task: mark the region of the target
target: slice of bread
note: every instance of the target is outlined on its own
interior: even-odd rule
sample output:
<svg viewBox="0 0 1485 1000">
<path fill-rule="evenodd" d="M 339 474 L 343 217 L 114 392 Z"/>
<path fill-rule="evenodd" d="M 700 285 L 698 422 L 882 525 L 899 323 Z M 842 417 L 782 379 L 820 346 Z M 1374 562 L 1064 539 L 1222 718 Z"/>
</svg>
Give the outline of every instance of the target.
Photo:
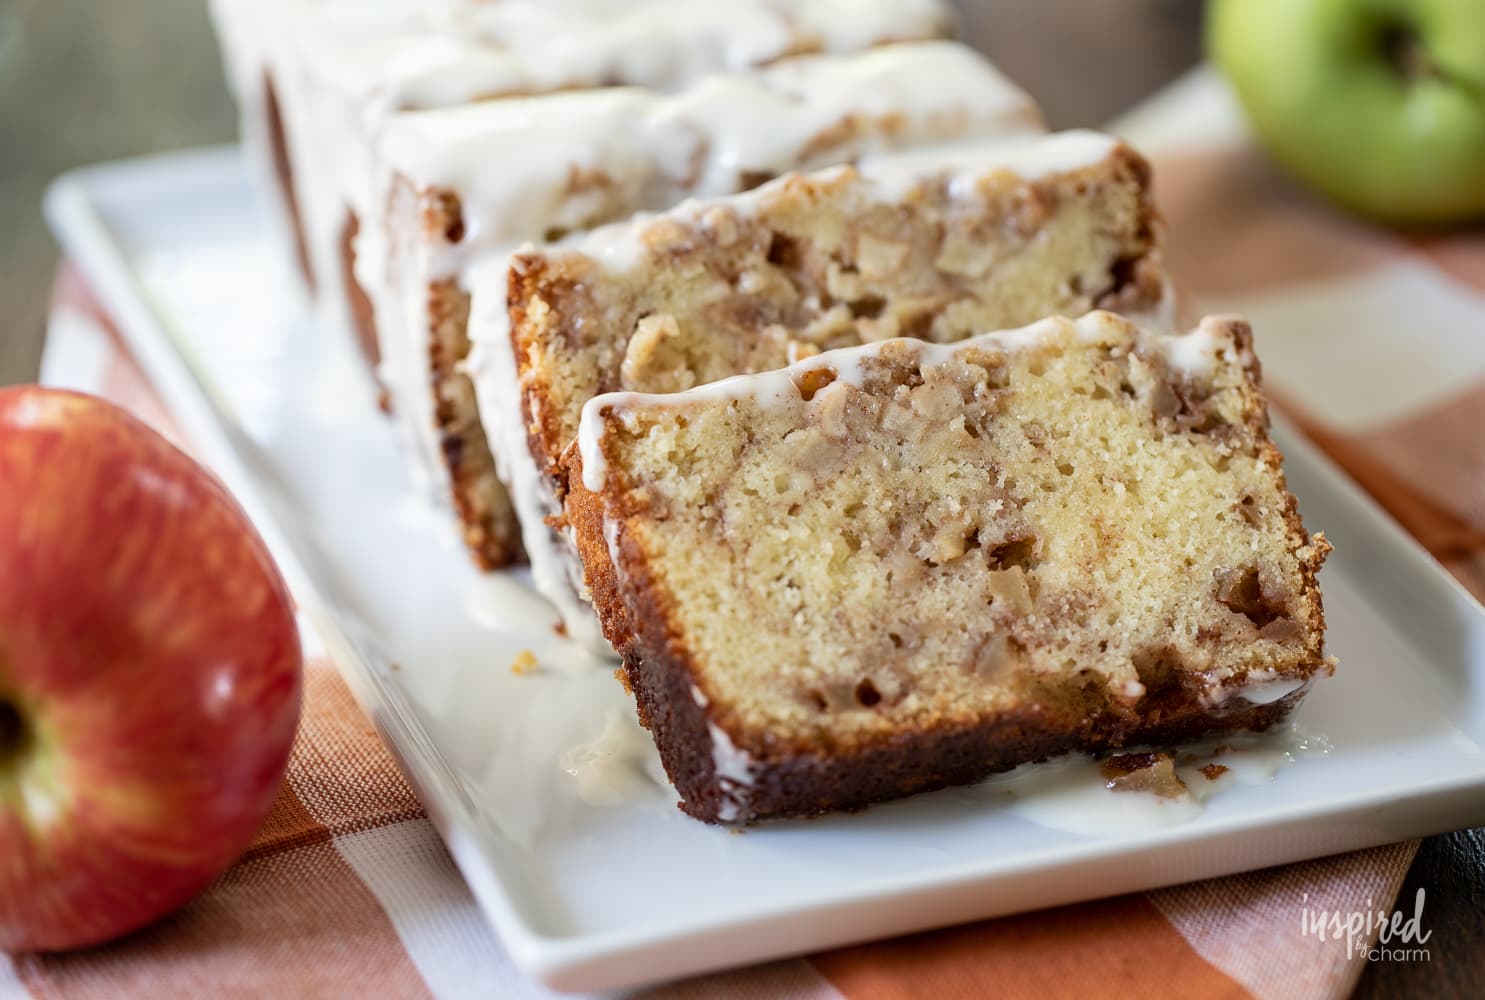
<svg viewBox="0 0 1485 1000">
<path fill-rule="evenodd" d="M 1077 316 L 1098 305 L 1141 313 L 1162 308 L 1165 288 L 1147 163 L 1117 139 L 1089 131 L 988 141 L 871 158 L 858 166 L 789 176 L 748 195 L 690 202 L 673 212 L 596 232 L 573 245 L 521 252 L 508 267 L 509 307 L 507 327 L 505 268 L 476 282 L 471 335 L 486 347 L 488 363 L 477 380 L 482 416 L 506 465 L 517 508 L 560 516 L 559 458 L 574 436 L 584 403 L 611 390 L 676 391 L 736 374 L 774 369 L 819 351 L 906 335 L 943 343 L 1057 314 Z M 570 548 L 541 518 L 522 515 L 525 546 L 543 592 L 563 609 L 569 630 L 578 635 L 591 618 L 561 569 Z"/>
<path fill-rule="evenodd" d="M 1274 724 L 1331 665 L 1323 653 L 1324 618 L 1316 577 L 1329 544 L 1305 533 L 1267 430 L 1267 413 L 1246 323 L 1212 318 L 1184 337 L 1145 332 L 1121 317 L 1098 311 L 1076 321 L 1059 318 L 945 347 L 904 340 L 827 353 L 776 372 L 736 378 L 675 395 L 611 393 L 587 403 L 578 440 L 565 452 L 566 506 L 606 635 L 623 654 L 625 675 L 688 814 L 707 821 L 738 822 L 839 810 L 960 782 L 1059 753 L 1168 742 Z"/>
</svg>

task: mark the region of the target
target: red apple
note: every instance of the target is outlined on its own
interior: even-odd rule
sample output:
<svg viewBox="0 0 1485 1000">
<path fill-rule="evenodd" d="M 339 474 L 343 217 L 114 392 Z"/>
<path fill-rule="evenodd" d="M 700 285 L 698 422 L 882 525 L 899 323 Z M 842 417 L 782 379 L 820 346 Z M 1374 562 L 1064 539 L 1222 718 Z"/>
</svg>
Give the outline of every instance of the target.
<svg viewBox="0 0 1485 1000">
<path fill-rule="evenodd" d="M 242 854 L 269 810 L 282 783 L 301 702 L 301 653 L 291 600 L 266 548 L 237 503 L 213 476 L 146 426 L 110 403 L 80 394 L 33 387 L 0 389 L 0 950 L 54 951 L 99 943 L 144 926 L 188 902 Z"/>
</svg>

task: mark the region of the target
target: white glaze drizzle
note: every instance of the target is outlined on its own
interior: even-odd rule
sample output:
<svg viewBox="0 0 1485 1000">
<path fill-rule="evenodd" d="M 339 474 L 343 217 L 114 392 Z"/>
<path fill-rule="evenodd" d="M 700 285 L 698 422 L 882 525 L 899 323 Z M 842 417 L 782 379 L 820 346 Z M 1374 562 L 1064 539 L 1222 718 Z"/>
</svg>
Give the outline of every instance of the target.
<svg viewBox="0 0 1485 1000">
<path fill-rule="evenodd" d="M 617 88 L 484 103 L 391 116 L 379 141 L 379 157 L 387 177 L 401 176 L 420 189 L 451 190 L 459 196 L 470 231 L 459 248 L 464 259 L 486 248 L 540 237 L 546 231 L 579 229 L 639 210 L 665 208 L 687 196 L 714 196 L 738 191 L 746 177 L 810 168 L 912 144 L 975 136 L 1040 132 L 1040 118 L 1031 100 L 974 51 L 955 43 L 933 42 L 893 46 L 856 55 L 794 58 L 753 73 L 709 77 L 675 96 L 636 88 Z M 820 144 L 819 139 L 846 122 L 853 128 L 837 142 Z M 573 175 L 603 176 L 603 185 L 574 186 Z"/>
<path fill-rule="evenodd" d="M 980 142 L 962 141 L 938 147 L 866 158 L 860 164 L 861 173 L 872 180 L 884 200 L 895 201 L 916 186 L 948 175 L 951 193 L 959 197 L 972 197 L 974 186 L 990 167 L 1010 172 L 1025 180 L 1032 181 L 1096 164 L 1108 158 L 1121 143 L 1116 138 L 1096 131 L 1077 129 L 1045 135 L 1022 135 L 996 142 L 994 150 Z"/>
<path fill-rule="evenodd" d="M 952 197 L 972 203 L 978 196 L 977 186 L 981 179 L 1003 172 L 1028 183 L 1090 167 L 1107 159 L 1121 144 L 1116 138 L 1090 130 L 1075 130 L 1047 135 L 1013 123 L 1006 128 L 910 149 L 885 152 L 864 157 L 852 167 L 838 166 L 817 171 L 814 176 L 827 183 L 848 170 L 855 170 L 858 196 L 862 203 L 899 204 L 914 187 L 929 184 L 944 184 Z M 549 251 L 556 254 L 572 251 L 603 262 L 605 268 L 620 272 L 647 262 L 645 238 L 656 218 L 673 219 L 684 225 L 701 226 L 703 217 L 718 204 L 718 200 L 692 198 L 662 216 L 642 215 L 623 223 L 604 226 Z M 755 213 L 791 181 L 792 173 L 747 192 L 720 200 L 742 216 Z"/>
<path fill-rule="evenodd" d="M 1196 380 L 1211 379 L 1219 364 L 1247 364 L 1247 349 L 1240 350 L 1238 341 L 1229 332 L 1228 323 L 1238 321 L 1235 317 L 1210 317 L 1186 336 L 1168 338 L 1162 341 L 1164 360 L 1171 369 Z"/>
<path fill-rule="evenodd" d="M 545 517 L 561 512 L 550 483 L 530 453 L 514 352 L 511 345 L 504 287 L 508 266 L 506 257 L 492 255 L 477 265 L 470 276 L 475 289 L 471 310 L 471 329 L 482 331 L 481 339 L 475 342 L 469 363 L 483 427 L 497 464 L 497 470 L 515 507 L 535 587 L 556 609 L 570 638 L 599 657 L 613 657 L 613 650 L 604 638 L 593 608 L 579 597 L 580 562 L 570 543 L 546 524 Z"/>
<path fill-rule="evenodd" d="M 846 0 L 855 22 L 827 32 L 823 39 L 802 35 L 797 21 L 841 6 L 839 0 L 804 0 L 788 15 L 768 0 L 735 0 L 726 4 L 698 4 L 690 0 L 635 0 L 622 4 L 576 0 L 510 0 L 487 4 L 458 0 L 399 0 L 371 5 L 357 0 L 270 3 L 251 14 L 246 4 L 217 0 L 225 37 L 248 34 L 254 42 L 238 47 L 252 57 L 233 59 L 240 93 L 260 90 L 265 69 L 271 70 L 280 94 L 310 246 L 328 299 L 338 288 L 335 266 L 344 207 L 348 203 L 365 219 L 373 214 L 371 144 L 389 113 L 411 108 L 445 108 L 496 95 L 542 94 L 573 87 L 599 87 L 617 83 L 675 90 L 716 71 L 741 71 L 779 59 L 808 38 L 835 52 L 891 40 L 932 38 L 943 34 L 944 8 L 935 0 L 888 12 L 867 0 Z"/>
<path fill-rule="evenodd" d="M 1241 700 L 1253 705 L 1270 705 L 1306 687 L 1310 678 L 1279 677 L 1273 670 L 1263 671 L 1250 671 L 1238 685 L 1223 681 L 1214 681 L 1209 684 L 1202 699 L 1210 706 L 1221 706 L 1235 699 Z"/>
<path fill-rule="evenodd" d="M 749 811 L 748 804 L 754 781 L 755 764 L 751 755 L 735 745 L 725 730 L 709 720 L 708 729 L 711 738 L 714 778 L 723 794 L 723 799 L 717 811 L 717 819 L 725 823 L 735 822 L 746 817 Z"/>
<path fill-rule="evenodd" d="M 632 709 L 626 706 L 612 709 L 605 719 L 603 730 L 592 740 L 566 750 L 559 759 L 559 767 L 574 779 L 576 791 L 581 799 L 591 805 L 606 807 L 624 806 L 639 796 L 670 787 L 653 742 L 648 734 L 639 724 Z"/>
<path fill-rule="evenodd" d="M 886 41 L 943 37 L 948 31 L 947 9 L 939 0 L 881 3 L 877 0 L 795 0 L 786 7 L 770 0 L 730 0 L 726 3 L 699 3 L 694 0 L 504 0 L 498 3 L 401 0 L 370 5 L 361 0 L 325 0 L 307 7 L 295 23 L 307 51 L 319 52 L 336 87 L 393 108 L 441 106 L 486 97 L 623 83 L 673 89 L 717 70 L 739 70 L 768 63 L 813 44 L 828 52 L 850 51 Z"/>
</svg>

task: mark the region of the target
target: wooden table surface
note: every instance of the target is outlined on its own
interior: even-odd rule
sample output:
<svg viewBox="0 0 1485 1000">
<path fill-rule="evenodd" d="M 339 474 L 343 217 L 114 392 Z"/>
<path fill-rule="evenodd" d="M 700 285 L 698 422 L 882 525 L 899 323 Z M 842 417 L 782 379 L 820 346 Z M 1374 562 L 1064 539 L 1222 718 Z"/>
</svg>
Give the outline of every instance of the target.
<svg viewBox="0 0 1485 1000">
<path fill-rule="evenodd" d="M 202 0 L 0 0 L 0 384 L 35 380 L 43 336 L 47 299 L 57 253 L 40 216 L 41 195 L 52 176 L 75 165 L 168 149 L 230 141 L 236 132 Z M 968 35 L 1041 102 L 1055 128 L 1105 122 L 1193 65 L 1199 56 L 1200 0 L 964 0 Z M 1484 829 L 1427 839 L 1411 871 L 1402 897 L 1410 900 L 1418 887 L 1427 889 L 1427 926 L 1434 930 L 1429 963 L 1369 965 L 1357 994 L 1364 997 L 1485 997 L 1485 833 Z"/>
</svg>

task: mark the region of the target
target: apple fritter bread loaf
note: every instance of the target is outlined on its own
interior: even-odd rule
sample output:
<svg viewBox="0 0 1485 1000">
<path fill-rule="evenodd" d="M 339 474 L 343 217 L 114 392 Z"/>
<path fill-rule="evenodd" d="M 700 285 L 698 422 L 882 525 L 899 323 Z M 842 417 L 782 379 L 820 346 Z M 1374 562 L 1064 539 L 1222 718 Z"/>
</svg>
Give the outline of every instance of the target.
<svg viewBox="0 0 1485 1000">
<path fill-rule="evenodd" d="M 566 506 L 605 632 L 624 657 L 624 672 L 687 814 L 713 822 L 743 822 L 845 809 L 951 784 L 1063 752 L 1175 741 L 1274 724 L 1332 667 L 1323 651 L 1324 618 L 1316 576 L 1329 545 L 1305 533 L 1274 447 L 1247 324 L 1211 318 L 1183 337 L 1144 331 L 1114 314 L 1098 312 L 941 346 L 904 339 L 823 354 L 777 372 L 735 378 L 679 394 L 609 393 L 586 404 L 577 441 L 565 452 Z"/>
</svg>

